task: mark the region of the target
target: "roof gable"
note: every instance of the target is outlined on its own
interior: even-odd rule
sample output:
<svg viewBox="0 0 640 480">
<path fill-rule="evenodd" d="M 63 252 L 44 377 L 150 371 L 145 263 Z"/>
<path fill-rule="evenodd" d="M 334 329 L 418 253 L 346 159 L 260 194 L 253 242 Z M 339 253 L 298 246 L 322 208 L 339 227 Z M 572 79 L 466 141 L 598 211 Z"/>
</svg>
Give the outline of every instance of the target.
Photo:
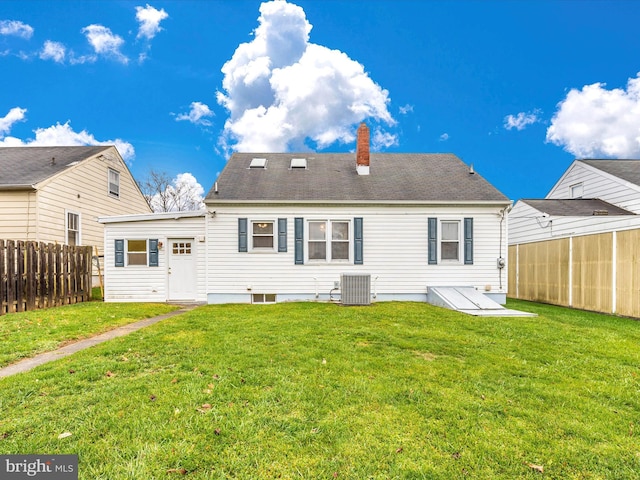
<svg viewBox="0 0 640 480">
<path fill-rule="evenodd" d="M 84 160 L 112 147 L 110 146 L 55 146 L 51 147 L 0 147 L 0 188 L 10 188 L 31 187 L 53 176 L 58 174 Z"/>
<path fill-rule="evenodd" d="M 451 154 L 404 154 L 370 153 L 370 175 L 357 175 L 355 154 L 281 153 L 234 153 L 206 198 L 207 204 L 221 201 L 258 202 L 278 201 L 293 202 L 355 202 L 359 201 L 398 202 L 496 202 L 508 204 L 509 200 L 481 176 L 474 172 L 457 157 Z M 291 168 L 292 158 L 307 158 L 306 168 Z M 254 158 L 266 158 L 265 168 L 249 168 Z"/>
</svg>

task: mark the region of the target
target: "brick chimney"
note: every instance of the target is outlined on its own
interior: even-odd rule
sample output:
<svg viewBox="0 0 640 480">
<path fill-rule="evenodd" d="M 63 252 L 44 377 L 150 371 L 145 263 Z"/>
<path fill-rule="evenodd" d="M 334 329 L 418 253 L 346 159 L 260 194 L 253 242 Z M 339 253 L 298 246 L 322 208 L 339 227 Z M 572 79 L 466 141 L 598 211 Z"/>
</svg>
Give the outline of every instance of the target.
<svg viewBox="0 0 640 480">
<path fill-rule="evenodd" d="M 370 159 L 369 147 L 370 137 L 369 130 L 366 124 L 362 121 L 357 131 L 356 154 L 356 167 L 358 175 L 369 175 Z"/>
</svg>

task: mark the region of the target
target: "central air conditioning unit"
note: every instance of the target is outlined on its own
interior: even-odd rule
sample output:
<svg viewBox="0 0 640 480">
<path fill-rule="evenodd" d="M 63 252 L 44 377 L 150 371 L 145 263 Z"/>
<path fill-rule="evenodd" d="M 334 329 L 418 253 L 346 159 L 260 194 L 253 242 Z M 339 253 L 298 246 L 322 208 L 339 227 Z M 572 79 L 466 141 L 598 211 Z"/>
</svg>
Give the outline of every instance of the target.
<svg viewBox="0 0 640 480">
<path fill-rule="evenodd" d="M 370 305 L 371 276 L 368 274 L 341 274 L 341 303 L 344 305 Z"/>
</svg>

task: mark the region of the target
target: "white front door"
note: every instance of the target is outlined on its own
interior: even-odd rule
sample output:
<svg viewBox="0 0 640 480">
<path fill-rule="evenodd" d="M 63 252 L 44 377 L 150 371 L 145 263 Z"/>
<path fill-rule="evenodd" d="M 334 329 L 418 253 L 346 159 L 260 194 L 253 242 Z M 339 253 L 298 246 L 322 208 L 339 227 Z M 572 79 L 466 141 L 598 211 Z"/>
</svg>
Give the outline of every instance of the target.
<svg viewBox="0 0 640 480">
<path fill-rule="evenodd" d="M 182 239 L 168 239 L 168 296 L 170 301 L 187 300 L 195 300 L 196 296 L 196 283 L 197 278 L 195 258 L 195 243 L 193 238 L 186 238 Z"/>
</svg>

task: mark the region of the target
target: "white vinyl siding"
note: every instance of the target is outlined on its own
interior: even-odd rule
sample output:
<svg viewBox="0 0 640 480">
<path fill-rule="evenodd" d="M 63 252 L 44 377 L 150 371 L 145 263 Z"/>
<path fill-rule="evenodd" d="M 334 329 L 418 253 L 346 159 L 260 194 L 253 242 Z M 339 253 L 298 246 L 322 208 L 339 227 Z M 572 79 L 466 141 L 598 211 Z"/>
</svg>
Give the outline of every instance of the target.
<svg viewBox="0 0 640 480">
<path fill-rule="evenodd" d="M 206 301 L 205 280 L 207 268 L 206 261 L 205 220 L 204 216 L 186 218 L 114 223 L 104 224 L 106 248 L 103 268 L 105 277 L 105 301 L 126 302 L 138 302 L 155 301 L 164 302 L 168 300 L 168 256 L 173 250 L 173 244 L 168 241 L 173 238 L 181 239 L 193 238 L 189 246 L 182 240 L 177 245 L 178 253 L 187 253 L 187 250 L 195 256 L 195 267 L 193 274 L 196 280 L 196 301 Z M 158 266 L 136 265 L 123 268 L 115 266 L 115 239 L 143 239 L 148 246 L 149 239 L 158 239 Z M 215 240 L 211 243 L 215 246 Z"/>
<path fill-rule="evenodd" d="M 342 273 L 360 272 L 371 274 L 372 291 L 376 291 L 378 300 L 401 299 L 426 300 L 427 286 L 474 286 L 482 290 L 489 289 L 493 292 L 506 292 L 508 267 L 499 272 L 496 265 L 501 241 L 503 258 L 507 257 L 507 229 L 504 221 L 501 240 L 499 211 L 506 205 L 489 207 L 473 206 L 462 207 L 434 206 L 270 206 L 260 207 L 216 204 L 216 216 L 207 222 L 207 237 L 213 242 L 207 252 L 207 265 L 210 273 L 207 279 L 207 292 L 211 303 L 230 301 L 251 303 L 251 293 L 276 293 L 279 301 L 301 299 L 326 298 Z M 238 218 L 282 218 L 287 218 L 290 225 L 294 225 L 294 218 L 304 218 L 304 265 L 295 265 L 295 237 L 293 227 L 289 231 L 287 252 L 260 256 L 238 252 Z M 310 221 L 336 219 L 350 222 L 349 255 L 353 260 L 353 220 L 356 216 L 363 219 L 363 265 L 355 265 L 352 260 L 347 262 L 309 261 L 309 231 L 307 226 Z M 462 261 L 432 265 L 428 263 L 427 221 L 430 216 L 440 219 L 456 219 L 460 221 L 460 236 L 463 229 L 462 218 L 474 218 L 473 265 L 465 265 Z"/>
<path fill-rule="evenodd" d="M 34 191 L 5 191 L 0 193 L 0 238 L 5 239 L 31 241 L 38 241 L 36 225 L 37 211 L 37 193 Z M 58 220 L 64 225 L 64 216 Z M 63 243 L 64 239 L 62 236 L 59 243 Z M 60 215 L 64 215 L 63 211 Z"/>
</svg>

